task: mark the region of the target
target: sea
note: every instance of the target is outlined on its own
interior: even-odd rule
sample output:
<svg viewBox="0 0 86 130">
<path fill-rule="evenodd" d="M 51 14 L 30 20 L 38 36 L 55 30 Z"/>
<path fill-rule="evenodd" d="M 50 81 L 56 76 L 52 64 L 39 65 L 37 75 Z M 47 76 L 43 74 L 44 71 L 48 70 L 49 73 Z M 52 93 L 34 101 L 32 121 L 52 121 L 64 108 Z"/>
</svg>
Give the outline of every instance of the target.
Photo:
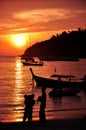
<svg viewBox="0 0 86 130">
<path fill-rule="evenodd" d="M 35 82 L 33 86 L 32 77 L 32 76 L 30 72 L 30 68 L 32 68 L 34 73 L 37 75 L 44 77 L 49 77 L 53 74 L 55 73 L 55 69 L 57 74 L 64 74 L 73 75 L 77 78 L 83 78 L 86 73 L 86 59 L 81 59 L 78 61 L 44 61 L 44 65 L 42 66 L 23 66 L 22 62 L 20 57 L 0 56 L 0 122 L 22 122 L 23 118 L 25 104 L 24 106 L 24 96 L 25 94 L 30 95 L 28 94 L 33 94 L 35 95 L 34 100 L 35 98 L 35 104 L 33 108 L 33 120 L 39 120 L 39 111 L 40 103 L 37 104 L 37 99 L 40 95 L 41 97 L 41 88 L 37 88 Z M 49 93 L 51 90 L 51 88 L 47 88 L 46 91 L 47 98 L 46 103 L 46 108 L 45 112 L 47 121 L 49 119 L 63 119 L 78 118 L 82 118 L 86 117 L 86 92 L 83 91 L 83 90 L 75 96 L 64 96 L 61 98 L 58 97 L 56 98 L 49 97 Z"/>
</svg>

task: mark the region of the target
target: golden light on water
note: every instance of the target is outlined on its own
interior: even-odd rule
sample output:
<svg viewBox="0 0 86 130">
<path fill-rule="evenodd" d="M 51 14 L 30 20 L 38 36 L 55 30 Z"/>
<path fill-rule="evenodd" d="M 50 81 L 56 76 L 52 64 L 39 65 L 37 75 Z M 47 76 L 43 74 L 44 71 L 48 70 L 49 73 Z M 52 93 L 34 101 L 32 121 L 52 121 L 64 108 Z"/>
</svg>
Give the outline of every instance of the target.
<svg viewBox="0 0 86 130">
<path fill-rule="evenodd" d="M 15 119 L 13 120 L 20 121 L 22 120 L 21 115 L 23 118 L 23 106 L 22 99 L 22 95 L 21 90 L 23 85 L 22 78 L 22 67 L 20 59 L 17 58 L 16 60 L 15 69 L 15 87 L 14 91 L 15 89 L 14 93 L 15 97 L 14 95 L 14 104 L 17 104 L 15 109 L 14 116 L 13 118 Z M 21 106 L 18 104 L 22 104 Z"/>
<path fill-rule="evenodd" d="M 15 76 L 15 81 L 16 87 L 22 86 L 22 72 L 21 63 L 20 59 L 17 59 L 16 64 L 15 73 L 16 71 Z"/>
</svg>

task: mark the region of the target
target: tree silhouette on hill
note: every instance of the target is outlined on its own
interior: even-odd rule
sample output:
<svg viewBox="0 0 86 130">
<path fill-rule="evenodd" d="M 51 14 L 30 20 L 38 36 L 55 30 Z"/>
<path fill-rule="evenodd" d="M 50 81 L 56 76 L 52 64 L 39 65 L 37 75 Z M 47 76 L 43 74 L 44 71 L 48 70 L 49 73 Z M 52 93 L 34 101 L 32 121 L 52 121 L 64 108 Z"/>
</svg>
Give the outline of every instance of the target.
<svg viewBox="0 0 86 130">
<path fill-rule="evenodd" d="M 43 57 L 45 56 L 50 57 L 48 56 L 57 57 L 68 57 L 72 56 L 70 57 L 86 58 L 86 46 L 85 48 L 86 44 L 85 46 L 86 42 L 86 29 L 84 29 L 78 28 L 78 30 L 67 32 L 66 31 L 62 32 L 59 36 L 58 34 L 52 36 L 50 39 L 36 43 L 30 47 L 26 49 L 23 55 L 23 56 L 34 57 L 32 56 Z"/>
</svg>

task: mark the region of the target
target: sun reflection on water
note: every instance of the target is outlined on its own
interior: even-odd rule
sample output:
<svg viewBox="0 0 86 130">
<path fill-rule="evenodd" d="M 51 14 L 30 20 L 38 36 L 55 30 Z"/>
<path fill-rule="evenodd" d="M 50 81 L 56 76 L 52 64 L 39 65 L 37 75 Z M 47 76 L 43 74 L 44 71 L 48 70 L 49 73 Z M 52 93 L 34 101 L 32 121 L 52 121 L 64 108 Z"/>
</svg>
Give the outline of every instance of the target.
<svg viewBox="0 0 86 130">
<path fill-rule="evenodd" d="M 21 63 L 20 59 L 17 59 L 16 64 L 15 72 L 16 70 L 15 75 L 15 79 L 16 87 L 18 87 L 22 86 L 22 72 Z"/>
<path fill-rule="evenodd" d="M 23 96 L 21 92 L 23 88 L 22 89 L 23 85 L 23 74 L 21 62 L 20 58 L 17 58 L 16 60 L 15 73 L 15 91 L 14 92 L 15 96 L 14 99 L 15 97 L 14 101 L 16 105 L 17 103 L 15 110 L 15 114 L 14 118 L 17 118 L 14 120 L 18 121 L 21 121 L 21 116 L 24 116 L 22 115 L 23 113 L 23 98 L 22 100 Z"/>
</svg>

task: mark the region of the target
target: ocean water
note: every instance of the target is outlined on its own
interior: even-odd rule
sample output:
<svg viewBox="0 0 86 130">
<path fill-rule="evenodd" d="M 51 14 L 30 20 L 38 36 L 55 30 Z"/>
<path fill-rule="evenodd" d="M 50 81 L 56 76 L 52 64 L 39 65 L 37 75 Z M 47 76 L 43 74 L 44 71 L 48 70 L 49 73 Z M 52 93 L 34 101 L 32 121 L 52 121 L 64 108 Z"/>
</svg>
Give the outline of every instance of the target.
<svg viewBox="0 0 86 130">
<path fill-rule="evenodd" d="M 36 104 L 38 103 L 36 102 L 39 95 L 41 95 L 41 88 L 37 88 L 34 84 L 34 87 L 32 83 L 32 78 L 31 74 L 29 70 L 31 66 L 23 66 L 19 57 L 0 57 L 0 121 L 3 122 L 7 122 L 22 121 L 23 117 L 24 107 L 24 94 L 30 94 L 34 93 L 35 95 L 35 104 L 33 110 L 33 120 L 39 120 L 39 108 L 40 104 Z M 74 118 L 82 118 L 86 116 L 86 93 L 82 91 L 75 96 L 73 96 L 58 98 L 52 99 L 54 98 L 50 98 L 48 94 L 51 89 L 47 87 L 46 91 L 47 97 L 46 116 L 47 119 L 55 119 Z M 32 68 L 35 74 L 36 74 L 40 76 L 49 77 L 54 73 L 54 69 L 56 68 L 56 73 L 59 74 L 70 74 L 75 76 L 78 78 L 82 78 L 85 74 L 86 76 L 86 59 L 79 59 L 81 60 L 76 62 L 58 61 L 49 62 L 45 61 L 44 64 L 44 66 L 33 66 Z"/>
</svg>

